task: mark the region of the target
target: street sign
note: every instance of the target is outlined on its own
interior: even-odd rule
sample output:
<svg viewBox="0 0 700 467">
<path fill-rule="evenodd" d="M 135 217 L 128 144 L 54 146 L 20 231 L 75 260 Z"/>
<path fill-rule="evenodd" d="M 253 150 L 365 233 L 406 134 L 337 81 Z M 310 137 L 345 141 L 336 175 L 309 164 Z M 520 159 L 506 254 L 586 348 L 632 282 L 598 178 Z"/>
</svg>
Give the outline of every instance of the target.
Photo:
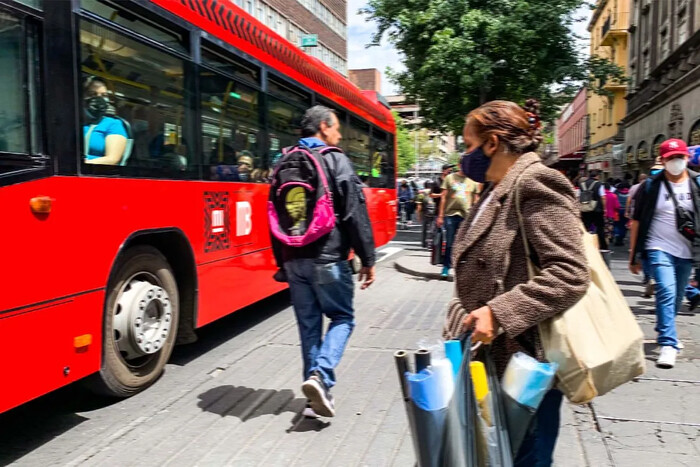
<svg viewBox="0 0 700 467">
<path fill-rule="evenodd" d="M 316 34 L 304 34 L 301 38 L 301 47 L 317 47 L 318 45 L 318 35 Z"/>
</svg>

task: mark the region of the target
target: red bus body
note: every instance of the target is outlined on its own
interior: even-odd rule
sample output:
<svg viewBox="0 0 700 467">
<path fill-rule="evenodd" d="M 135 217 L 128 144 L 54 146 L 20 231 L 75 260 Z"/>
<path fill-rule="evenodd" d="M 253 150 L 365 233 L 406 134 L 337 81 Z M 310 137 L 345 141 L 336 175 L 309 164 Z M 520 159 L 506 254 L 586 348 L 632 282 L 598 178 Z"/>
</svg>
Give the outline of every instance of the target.
<svg viewBox="0 0 700 467">
<path fill-rule="evenodd" d="M 0 236 L 3 269 L 0 299 L 0 350 L 4 375 L 0 389 L 0 412 L 4 411 L 98 371 L 101 367 L 103 318 L 107 283 L 118 255 L 134 238 L 154 232 L 178 232 L 188 244 L 180 254 L 193 257 L 195 266 L 194 289 L 196 327 L 200 327 L 283 289 L 284 285 L 271 280 L 276 269 L 270 246 L 266 207 L 268 184 L 219 182 L 200 180 L 166 180 L 52 175 L 45 178 L 0 186 L 3 226 Z M 194 1 L 152 0 L 155 4 L 254 57 L 342 107 L 393 134 L 394 123 L 390 112 L 319 61 L 306 55 L 229 2 L 218 11 L 243 18 L 265 34 L 264 41 L 275 40 L 285 48 L 284 54 L 292 59 L 282 62 L 257 45 L 220 26 L 220 19 L 211 18 L 203 10 L 210 2 Z M 396 205 L 394 189 L 365 188 L 365 192 L 377 246 L 387 243 L 395 234 Z M 208 235 L 206 218 L 210 193 L 226 194 L 228 248 L 205 252 Z M 34 214 L 30 208 L 30 200 L 39 196 L 51 197 L 52 206 L 49 214 Z M 320 82 L 304 72 L 310 66 L 326 77 Z M 347 88 L 341 96 L 323 83 Z M 90 345 L 78 344 L 75 338 L 90 339 Z"/>
</svg>

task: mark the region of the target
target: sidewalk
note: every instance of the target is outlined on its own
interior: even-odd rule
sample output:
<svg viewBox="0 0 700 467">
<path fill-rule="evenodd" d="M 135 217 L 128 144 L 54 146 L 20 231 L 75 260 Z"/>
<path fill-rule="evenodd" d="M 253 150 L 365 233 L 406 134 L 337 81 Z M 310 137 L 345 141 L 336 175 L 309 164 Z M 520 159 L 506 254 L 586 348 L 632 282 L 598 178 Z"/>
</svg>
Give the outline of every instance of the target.
<svg viewBox="0 0 700 467">
<path fill-rule="evenodd" d="M 626 252 L 618 251 L 613 255 L 611 270 L 645 334 L 645 350 L 647 357 L 647 372 L 635 382 L 629 383 L 585 406 L 564 405 L 562 412 L 562 427 L 555 455 L 555 464 L 561 466 L 587 465 L 592 466 L 690 466 L 700 465 L 700 314 L 689 314 L 685 306 L 677 320 L 678 332 L 686 348 L 679 356 L 676 367 L 670 370 L 657 369 L 654 364 L 656 358 L 654 300 L 641 298 L 642 289 L 640 277 L 631 275 L 627 269 Z M 395 266 L 399 271 L 428 279 L 439 277 L 440 267 L 429 265 L 428 252 L 415 252 L 395 260 Z"/>
</svg>

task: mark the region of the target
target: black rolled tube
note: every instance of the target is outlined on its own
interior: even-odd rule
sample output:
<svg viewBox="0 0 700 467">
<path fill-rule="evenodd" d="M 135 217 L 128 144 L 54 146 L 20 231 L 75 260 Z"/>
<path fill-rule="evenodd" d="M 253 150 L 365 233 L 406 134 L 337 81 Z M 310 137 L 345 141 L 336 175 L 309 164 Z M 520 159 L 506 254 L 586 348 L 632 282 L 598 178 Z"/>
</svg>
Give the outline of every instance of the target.
<svg viewBox="0 0 700 467">
<path fill-rule="evenodd" d="M 408 401 L 410 396 L 409 393 L 405 375 L 406 372 L 410 371 L 409 366 L 408 353 L 404 350 L 400 350 L 395 352 L 394 356 L 402 393 L 404 400 Z"/>
<path fill-rule="evenodd" d="M 429 350 L 425 349 L 420 349 L 415 352 L 415 361 L 416 373 L 417 373 L 431 365 L 431 355 Z"/>
</svg>

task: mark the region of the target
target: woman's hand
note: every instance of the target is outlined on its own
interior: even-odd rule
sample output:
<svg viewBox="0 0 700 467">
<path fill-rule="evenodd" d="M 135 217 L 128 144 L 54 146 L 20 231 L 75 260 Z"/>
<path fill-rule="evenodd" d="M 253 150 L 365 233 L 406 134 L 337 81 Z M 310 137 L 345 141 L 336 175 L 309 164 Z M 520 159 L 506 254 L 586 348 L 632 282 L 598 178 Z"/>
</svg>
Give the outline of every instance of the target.
<svg viewBox="0 0 700 467">
<path fill-rule="evenodd" d="M 473 311 L 466 316 L 463 321 L 463 329 L 466 330 L 473 328 L 472 340 L 476 342 L 482 342 L 485 344 L 490 344 L 496 336 L 498 325 L 492 311 L 488 306 L 485 306 Z"/>
</svg>

